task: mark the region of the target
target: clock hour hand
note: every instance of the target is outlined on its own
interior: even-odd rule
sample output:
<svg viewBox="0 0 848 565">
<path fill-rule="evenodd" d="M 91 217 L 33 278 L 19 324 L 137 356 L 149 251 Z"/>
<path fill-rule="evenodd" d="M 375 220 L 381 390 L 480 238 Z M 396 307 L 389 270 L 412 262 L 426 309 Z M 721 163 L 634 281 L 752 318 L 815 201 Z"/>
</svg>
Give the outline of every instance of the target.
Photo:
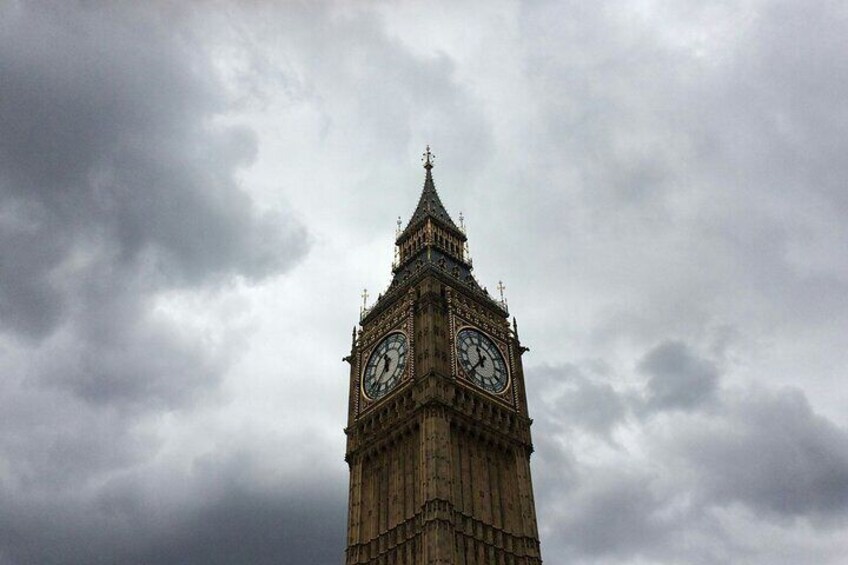
<svg viewBox="0 0 848 565">
<path fill-rule="evenodd" d="M 472 367 L 472 370 L 476 369 L 477 366 L 481 366 L 485 368 L 485 361 L 486 359 L 479 347 L 480 346 L 475 346 L 476 352 L 478 356 L 478 360 L 476 364 Z"/>
<path fill-rule="evenodd" d="M 384 364 L 383 370 L 381 376 L 385 374 L 389 370 L 391 362 L 391 359 L 388 354 L 384 354 L 383 358 Z"/>
</svg>

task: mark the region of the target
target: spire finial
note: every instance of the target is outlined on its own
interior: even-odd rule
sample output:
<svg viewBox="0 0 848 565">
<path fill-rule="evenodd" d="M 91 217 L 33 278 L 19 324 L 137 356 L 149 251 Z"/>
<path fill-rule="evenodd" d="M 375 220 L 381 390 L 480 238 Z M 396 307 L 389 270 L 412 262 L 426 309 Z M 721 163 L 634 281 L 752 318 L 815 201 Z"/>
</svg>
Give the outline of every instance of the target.
<svg viewBox="0 0 848 565">
<path fill-rule="evenodd" d="M 497 288 L 499 292 L 500 298 L 500 302 L 505 304 L 504 291 L 506 288 L 502 281 L 499 280 L 498 283 Z"/>
<path fill-rule="evenodd" d="M 424 161 L 424 168 L 429 171 L 434 165 L 435 155 L 431 153 L 429 144 L 428 144 L 421 160 Z"/>
</svg>

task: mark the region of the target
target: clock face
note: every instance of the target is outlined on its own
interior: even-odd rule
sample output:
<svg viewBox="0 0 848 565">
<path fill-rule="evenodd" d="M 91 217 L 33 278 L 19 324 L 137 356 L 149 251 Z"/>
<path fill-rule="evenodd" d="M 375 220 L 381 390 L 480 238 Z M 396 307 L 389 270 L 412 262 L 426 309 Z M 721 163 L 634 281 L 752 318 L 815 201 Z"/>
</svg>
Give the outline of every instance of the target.
<svg viewBox="0 0 848 565">
<path fill-rule="evenodd" d="M 470 328 L 466 328 L 460 331 L 457 336 L 457 353 L 459 363 L 472 382 L 487 391 L 495 393 L 500 393 L 507 387 L 508 375 L 503 356 L 494 342 L 481 332 Z"/>
<path fill-rule="evenodd" d="M 397 332 L 389 335 L 380 342 L 372 352 L 365 367 L 362 384 L 363 391 L 368 398 L 375 400 L 385 395 L 398 384 L 403 373 L 407 356 L 407 340 L 404 334 Z"/>
</svg>

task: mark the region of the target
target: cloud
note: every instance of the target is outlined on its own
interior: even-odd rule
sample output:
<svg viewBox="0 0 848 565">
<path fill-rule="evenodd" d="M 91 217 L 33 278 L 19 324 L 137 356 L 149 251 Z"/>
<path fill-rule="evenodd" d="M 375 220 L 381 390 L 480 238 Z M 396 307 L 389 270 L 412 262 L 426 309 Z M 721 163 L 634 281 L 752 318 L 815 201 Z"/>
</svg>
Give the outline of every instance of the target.
<svg viewBox="0 0 848 565">
<path fill-rule="evenodd" d="M 93 496 L 81 496 L 68 492 L 53 500 L 36 503 L 30 499 L 7 494 L 3 498 L 4 512 L 0 514 L 1 563 L 83 564 L 88 563 L 159 563 L 163 564 L 226 563 L 331 563 L 342 559 L 346 503 L 344 484 L 315 467 L 311 476 L 319 482 L 288 482 L 279 470 L 269 474 L 258 469 L 257 457 L 262 458 L 266 454 L 241 451 L 234 457 L 201 459 L 188 474 L 169 468 L 169 476 L 144 476 L 140 473 L 117 477 L 100 487 Z"/>
<path fill-rule="evenodd" d="M 164 288 L 220 281 L 236 275 L 255 280 L 290 267 L 305 251 L 304 230 L 281 212 L 258 213 L 235 179 L 239 168 L 255 158 L 256 136 L 244 127 L 214 125 L 213 118 L 226 102 L 216 90 L 214 70 L 202 52 L 157 21 L 157 14 L 140 8 L 124 12 L 103 7 L 75 8 L 44 4 L 10 5 L 6 7 L 8 22 L 2 37 L 4 94 L 0 108 L 0 183 L 3 208 L 10 211 L 2 216 L 4 266 L 0 294 L 3 327 L 17 334 L 44 337 L 62 322 L 73 299 L 101 301 L 121 292 L 127 279 L 139 286 L 134 292 L 148 293 Z M 91 296 L 71 285 L 86 274 L 97 281 Z"/>
<path fill-rule="evenodd" d="M 787 535 L 807 523 L 819 533 L 808 536 L 826 546 L 831 543 L 829 531 L 841 529 L 848 518 L 848 431 L 814 411 L 802 390 L 785 388 L 718 386 L 720 374 L 716 364 L 695 355 L 690 344 L 670 338 L 647 352 L 638 366 L 650 379 L 633 388 L 604 387 L 603 401 L 592 406 L 581 404 L 586 392 L 571 384 L 594 366 L 539 367 L 528 370 L 532 408 L 537 415 L 533 438 L 543 438 L 533 464 L 536 488 L 544 493 L 539 499 L 548 555 L 562 555 L 575 562 L 627 563 L 639 557 L 662 562 L 724 563 L 744 545 L 751 554 L 747 563 L 772 563 L 775 555 L 765 545 L 773 535 Z M 601 406 L 617 406 L 613 417 L 604 420 L 603 435 L 584 418 Z M 555 418 L 551 407 L 567 407 Z M 743 523 L 748 537 L 740 538 Z M 791 544 L 780 551 L 793 552 Z"/>
<path fill-rule="evenodd" d="M 597 469 L 588 476 L 583 477 L 583 484 L 570 501 L 568 512 L 562 512 L 563 520 L 560 525 L 562 534 L 572 542 L 568 552 L 575 556 L 583 555 L 602 556 L 610 554 L 630 557 L 651 551 L 655 547 L 662 545 L 665 539 L 674 534 L 675 528 L 671 516 L 662 514 L 668 501 L 663 500 L 654 492 L 651 477 L 643 474 L 629 475 L 625 472 L 605 469 Z"/>
<path fill-rule="evenodd" d="M 639 370 L 648 375 L 647 392 L 648 396 L 646 406 L 650 410 L 691 409 L 710 401 L 717 388 L 718 380 L 718 371 L 716 366 L 711 362 L 696 356 L 685 343 L 678 341 L 667 341 L 658 345 L 646 354 L 638 366 Z"/>
<path fill-rule="evenodd" d="M 695 477 L 696 487 L 704 504 L 724 505 L 736 502 L 745 505 L 762 517 L 774 519 L 808 517 L 820 522 L 827 519 L 848 519 L 848 432 L 814 412 L 802 391 L 795 389 L 783 389 L 776 391 L 751 390 L 739 396 L 727 399 L 720 417 L 697 421 L 683 427 L 669 439 L 669 448 L 676 456 L 684 458 Z"/>
<path fill-rule="evenodd" d="M 176 22 L 190 25 L 185 12 L 167 8 L 10 2 L 3 5 L 0 32 L 0 347 L 0 415 L 0 563 L 132 562 L 156 529 L 156 508 L 144 507 L 133 484 L 117 490 L 110 487 L 154 462 L 167 442 L 157 425 L 179 411 L 190 413 L 219 402 L 218 390 L 241 342 L 241 327 L 220 327 L 214 308 L 236 285 L 261 283 L 290 270 L 308 253 L 308 233 L 285 206 L 258 207 L 240 179 L 241 171 L 257 158 L 257 138 L 252 129 L 220 120 L 229 103 L 207 52 L 190 32 L 182 32 Z M 297 505 L 235 488 L 207 501 L 210 516 L 266 499 L 265 518 Z M 194 519 L 208 527 L 207 536 L 223 536 L 227 517 L 210 526 L 199 513 Z M 208 319 L 196 325 L 198 305 Z M 187 541 L 197 524 L 180 534 Z M 111 490 L 115 504 L 105 502 Z"/>
<path fill-rule="evenodd" d="M 539 405 L 534 406 L 536 419 L 542 418 L 552 427 L 568 430 L 572 427 L 609 439 L 615 426 L 622 421 L 626 413 L 626 405 L 624 399 L 608 382 L 604 382 L 597 374 L 587 376 L 582 369 L 574 364 L 564 367 L 539 367 L 534 372 L 534 385 L 547 392 Z"/>
<path fill-rule="evenodd" d="M 6 2 L 0 10 L 0 472 L 0 563 L 338 562 L 342 557 L 346 479 L 344 461 L 345 355 L 360 289 L 388 283 L 393 219 L 413 210 L 421 180 L 417 155 L 429 141 L 438 155 L 437 184 L 451 212 L 465 211 L 480 282 L 491 287 L 502 275 L 531 353 L 524 356 L 536 452 L 532 461 L 545 562 L 608 564 L 663 563 L 841 563 L 845 546 L 846 438 L 842 393 L 848 323 L 845 182 L 845 9 L 839 5 L 749 1 L 734 4 L 541 2 L 524 4 L 507 1 L 473 5 L 293 3 L 112 5 Z"/>
<path fill-rule="evenodd" d="M 227 498 L 198 510 L 195 516 L 170 534 L 161 544 L 153 543 L 132 560 L 139 563 L 184 564 L 220 564 L 243 563 L 270 564 L 284 562 L 313 563 L 331 563 L 343 559 L 343 554 L 338 551 L 343 544 L 346 514 L 345 493 L 339 489 L 328 492 L 304 491 L 298 499 L 282 498 L 290 492 L 286 490 L 269 493 L 230 493 Z"/>
</svg>

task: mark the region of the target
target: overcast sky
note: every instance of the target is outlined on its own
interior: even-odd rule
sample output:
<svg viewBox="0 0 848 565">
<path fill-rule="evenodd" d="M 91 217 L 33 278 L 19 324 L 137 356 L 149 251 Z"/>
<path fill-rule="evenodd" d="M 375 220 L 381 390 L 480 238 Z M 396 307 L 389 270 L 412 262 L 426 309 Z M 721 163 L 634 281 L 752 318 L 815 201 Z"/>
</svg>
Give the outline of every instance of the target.
<svg viewBox="0 0 848 565">
<path fill-rule="evenodd" d="M 843 564 L 848 553 L 848 112 L 848 8 L 843 1 L 415 2 L 111 2 L 0 2 L 0 564 L 330 564 L 343 562 L 348 467 L 343 462 L 349 342 L 365 286 L 374 296 L 388 286 L 396 217 L 409 218 L 424 183 L 420 155 L 428 142 L 437 156 L 434 174 L 440 196 L 455 219 L 464 212 L 479 283 L 493 289 L 500 279 L 529 353 L 524 357 L 535 445 L 532 466 L 546 564 Z"/>
</svg>

